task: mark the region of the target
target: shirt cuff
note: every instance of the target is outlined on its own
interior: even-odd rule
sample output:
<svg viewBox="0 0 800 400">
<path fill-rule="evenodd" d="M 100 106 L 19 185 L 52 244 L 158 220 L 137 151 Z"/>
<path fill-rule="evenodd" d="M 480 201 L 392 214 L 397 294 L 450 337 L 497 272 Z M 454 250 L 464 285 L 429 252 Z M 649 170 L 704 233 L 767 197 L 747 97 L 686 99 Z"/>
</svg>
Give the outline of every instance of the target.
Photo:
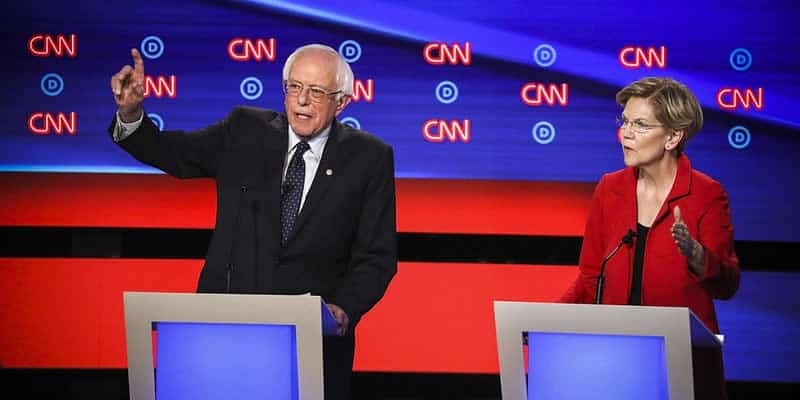
<svg viewBox="0 0 800 400">
<path fill-rule="evenodd" d="M 116 115 L 117 121 L 115 128 L 113 132 L 113 139 L 115 142 L 119 142 L 125 139 L 138 129 L 143 121 L 144 112 L 137 121 L 132 122 L 128 123 L 122 121 L 118 111 Z"/>
</svg>

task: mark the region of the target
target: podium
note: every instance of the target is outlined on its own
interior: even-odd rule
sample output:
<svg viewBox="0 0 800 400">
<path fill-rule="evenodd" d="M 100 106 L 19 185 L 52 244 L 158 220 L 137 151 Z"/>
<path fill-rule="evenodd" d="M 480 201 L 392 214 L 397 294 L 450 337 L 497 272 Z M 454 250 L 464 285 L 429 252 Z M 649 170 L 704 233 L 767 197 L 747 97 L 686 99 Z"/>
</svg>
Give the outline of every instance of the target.
<svg viewBox="0 0 800 400">
<path fill-rule="evenodd" d="M 687 308 L 580 304 L 535 303 L 495 301 L 494 306 L 502 396 L 502 400 L 547 399 L 623 399 L 634 398 L 682 400 L 725 398 L 721 356 L 721 341 Z M 523 339 L 527 335 L 527 373 Z"/>
<path fill-rule="evenodd" d="M 124 292 L 125 324 L 130 394 L 132 400 L 194 399 L 265 398 L 295 400 L 318 400 L 323 398 L 322 336 L 335 334 L 336 322 L 320 297 L 308 295 L 263 295 Z"/>
</svg>

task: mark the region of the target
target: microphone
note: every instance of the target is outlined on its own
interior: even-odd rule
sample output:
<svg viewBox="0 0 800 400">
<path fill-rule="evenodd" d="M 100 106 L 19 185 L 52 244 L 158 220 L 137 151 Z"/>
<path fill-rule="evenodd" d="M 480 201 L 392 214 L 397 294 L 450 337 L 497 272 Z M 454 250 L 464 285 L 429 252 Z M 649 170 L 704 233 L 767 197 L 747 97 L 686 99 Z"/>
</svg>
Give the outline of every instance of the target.
<svg viewBox="0 0 800 400">
<path fill-rule="evenodd" d="M 620 242 L 616 246 L 602 261 L 599 275 L 597 279 L 597 287 L 595 300 L 595 304 L 602 304 L 602 297 L 604 286 L 604 271 L 606 264 L 616 253 L 623 244 L 631 245 L 633 239 L 636 235 L 635 231 L 629 229 L 622 238 Z"/>
</svg>

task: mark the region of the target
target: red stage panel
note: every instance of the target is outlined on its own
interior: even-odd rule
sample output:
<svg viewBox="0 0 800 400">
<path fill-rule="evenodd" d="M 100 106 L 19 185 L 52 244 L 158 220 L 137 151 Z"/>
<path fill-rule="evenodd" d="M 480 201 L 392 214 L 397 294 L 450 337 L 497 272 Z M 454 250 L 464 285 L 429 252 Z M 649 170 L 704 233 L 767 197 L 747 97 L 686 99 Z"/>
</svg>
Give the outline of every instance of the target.
<svg viewBox="0 0 800 400">
<path fill-rule="evenodd" d="M 397 181 L 398 215 L 398 232 L 507 234 L 557 236 L 582 236 L 594 186 L 588 183 L 454 180 L 423 180 L 410 179 Z"/>
<path fill-rule="evenodd" d="M 108 259 L 18 259 L 1 258 L 0 263 L 0 307 L 3 311 L 0 320 L 0 363 L 6 368 L 126 368 L 123 300 L 122 291 L 151 291 L 194 292 L 202 260 L 130 260 Z"/>
<path fill-rule="evenodd" d="M 6 368 L 126 368 L 123 306 L 122 291 L 155 291 L 190 292 L 194 290 L 201 260 L 43 259 L 0 259 L 0 306 L 3 311 L 0 321 L 0 362 Z M 431 263 L 401 263 L 398 272 L 385 297 L 361 323 L 357 339 L 359 343 L 355 369 L 362 371 L 404 371 L 497 373 L 496 347 L 491 300 L 547 301 L 556 298 L 574 277 L 577 271 L 575 267 Z"/>
<path fill-rule="evenodd" d="M 357 338 L 359 349 L 356 355 L 355 370 L 364 371 L 499 373 L 493 307 L 493 300 L 528 301 L 555 301 L 577 275 L 577 267 L 447 263 L 401 263 L 400 268 L 385 297 L 362 321 Z"/>
<path fill-rule="evenodd" d="M 180 180 L 164 175 L 140 174 L 15 173 L 0 173 L 0 187 L 4 188 L 0 195 L 0 226 L 52 226 L 75 227 L 152 227 L 175 228 L 209 228 L 213 226 L 216 203 L 214 193 L 214 182 L 208 179 Z"/>
<path fill-rule="evenodd" d="M 213 228 L 215 209 L 214 183 L 210 180 L 180 180 L 164 175 L 124 174 L 0 173 L 0 226 L 131 227 L 175 228 Z M 506 234 L 564 236 L 582 236 L 594 184 L 584 183 L 401 179 L 397 181 L 398 227 L 399 232 Z"/>
</svg>

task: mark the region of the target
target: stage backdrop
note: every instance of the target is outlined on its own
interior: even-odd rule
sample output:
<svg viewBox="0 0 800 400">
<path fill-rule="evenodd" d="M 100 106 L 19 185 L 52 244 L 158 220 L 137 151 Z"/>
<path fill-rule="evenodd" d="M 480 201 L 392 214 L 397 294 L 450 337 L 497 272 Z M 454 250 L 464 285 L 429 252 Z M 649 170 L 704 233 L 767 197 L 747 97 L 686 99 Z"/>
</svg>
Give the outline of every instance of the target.
<svg viewBox="0 0 800 400">
<path fill-rule="evenodd" d="M 281 70 L 288 53 L 300 45 L 318 41 L 338 49 L 350 63 L 356 75 L 354 103 L 341 115 L 341 120 L 378 135 L 395 148 L 397 177 L 412 178 L 595 182 L 605 173 L 623 167 L 614 119 L 620 112 L 613 94 L 631 81 L 650 75 L 674 77 L 690 86 L 704 107 L 706 124 L 687 151 L 695 166 L 722 182 L 730 194 L 737 240 L 800 241 L 800 215 L 788 199 L 800 198 L 795 158 L 800 152 L 800 103 L 796 95 L 800 86 L 796 2 L 656 2 L 628 1 L 584 2 L 558 1 L 306 1 L 187 2 L 170 0 L 125 2 L 91 0 L 78 2 L 33 1 L 3 6 L 5 36 L 2 45 L 5 96 L 0 101 L 0 171 L 153 172 L 110 144 L 106 131 L 115 109 L 108 80 L 130 60 L 130 48 L 139 48 L 145 59 L 147 112 L 164 129 L 197 129 L 221 119 L 237 104 L 282 109 Z"/>
<path fill-rule="evenodd" d="M 203 1 L 145 0 L 132 2 L 90 0 L 7 2 L 0 7 L 3 87 L 0 108 L 0 226 L 210 228 L 213 222 L 213 187 L 208 182 L 178 183 L 137 162 L 114 145 L 106 132 L 115 111 L 109 78 L 130 60 L 130 48 L 138 48 L 145 58 L 147 114 L 163 129 L 196 129 L 220 120 L 237 104 L 282 109 L 281 69 L 293 48 L 315 42 L 331 45 L 347 59 L 356 74 L 354 101 L 339 119 L 375 134 L 394 146 L 398 181 L 398 227 L 403 232 L 581 236 L 592 187 L 602 174 L 623 167 L 614 119 L 621 111 L 613 95 L 626 84 L 645 76 L 669 76 L 688 84 L 704 107 L 705 126 L 686 151 L 695 166 L 721 182 L 729 192 L 737 241 L 800 242 L 800 217 L 792 201 L 800 197 L 797 156 L 800 152 L 800 73 L 798 7 L 796 2 L 588 1 Z M 119 303 L 124 289 L 193 291 L 200 260 L 0 259 L 0 329 L 0 362 L 7 367 L 70 368 L 125 368 Z M 554 300 L 577 272 L 575 267 L 470 264 L 404 263 L 385 298 L 361 325 L 357 370 L 497 373 L 490 300 Z M 730 379 L 800 382 L 794 361 L 800 306 L 798 274 L 749 271 L 743 275 L 742 289 L 734 300 L 719 304 L 720 324 L 726 336 L 726 370 Z"/>
</svg>

